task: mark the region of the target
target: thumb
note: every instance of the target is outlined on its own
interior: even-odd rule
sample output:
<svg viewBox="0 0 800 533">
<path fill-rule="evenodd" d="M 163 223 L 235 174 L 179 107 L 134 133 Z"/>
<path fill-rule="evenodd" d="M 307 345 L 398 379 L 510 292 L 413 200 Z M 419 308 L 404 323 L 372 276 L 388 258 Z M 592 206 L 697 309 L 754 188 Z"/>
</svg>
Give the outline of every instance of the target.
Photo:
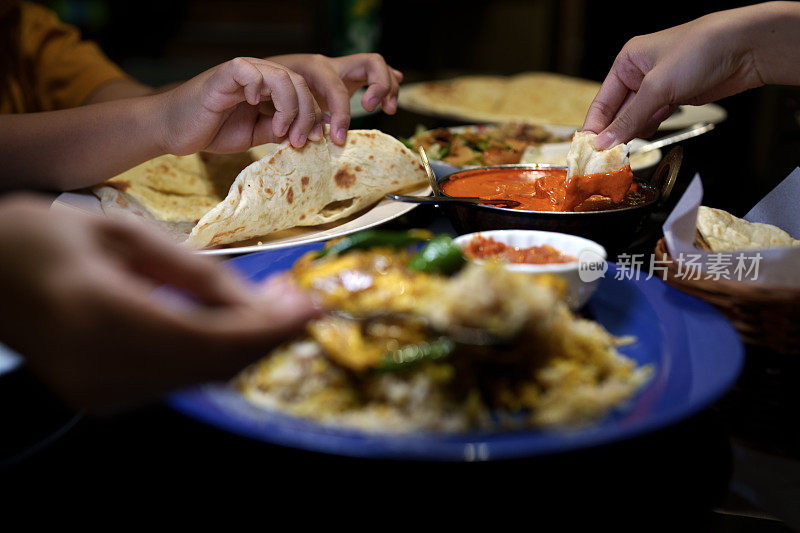
<svg viewBox="0 0 800 533">
<path fill-rule="evenodd" d="M 320 314 L 323 310 L 311 297 L 285 276 L 272 277 L 265 283 L 250 287 L 252 299 L 248 304 L 226 313 L 210 310 L 214 320 L 197 321 L 204 323 L 204 331 L 217 341 L 221 341 L 223 345 L 234 345 L 244 350 L 255 349 L 261 352 L 286 340 L 302 330 L 306 323 Z"/>
<path fill-rule="evenodd" d="M 125 261 L 130 268 L 141 276 L 157 283 L 167 283 L 192 294 L 205 304 L 214 305 L 228 305 L 245 303 L 251 299 L 245 287 L 236 274 L 210 258 L 195 254 L 189 250 L 172 242 L 164 236 L 149 227 L 118 220 L 104 221 L 100 232 L 105 238 L 105 247 L 119 258 Z"/>
<path fill-rule="evenodd" d="M 255 287 L 254 299 L 257 304 L 262 303 L 274 312 L 277 308 L 280 313 L 275 313 L 273 325 L 278 329 L 285 327 L 292 329 L 297 323 L 302 324 L 322 313 L 322 305 L 314 301 L 311 294 L 302 290 L 286 275 L 279 275 L 269 278 L 265 283 Z"/>
</svg>

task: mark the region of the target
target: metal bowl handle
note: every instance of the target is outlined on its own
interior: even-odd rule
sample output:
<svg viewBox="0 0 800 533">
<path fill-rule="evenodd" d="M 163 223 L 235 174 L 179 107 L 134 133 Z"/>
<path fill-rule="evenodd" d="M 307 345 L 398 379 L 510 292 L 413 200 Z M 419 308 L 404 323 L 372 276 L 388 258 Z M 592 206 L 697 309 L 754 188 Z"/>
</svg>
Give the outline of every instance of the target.
<svg viewBox="0 0 800 533">
<path fill-rule="evenodd" d="M 683 155 L 683 149 L 679 145 L 670 150 L 668 154 L 663 159 L 653 173 L 650 182 L 651 186 L 660 192 L 659 205 L 667 201 L 675 184 L 682 161 Z"/>
</svg>

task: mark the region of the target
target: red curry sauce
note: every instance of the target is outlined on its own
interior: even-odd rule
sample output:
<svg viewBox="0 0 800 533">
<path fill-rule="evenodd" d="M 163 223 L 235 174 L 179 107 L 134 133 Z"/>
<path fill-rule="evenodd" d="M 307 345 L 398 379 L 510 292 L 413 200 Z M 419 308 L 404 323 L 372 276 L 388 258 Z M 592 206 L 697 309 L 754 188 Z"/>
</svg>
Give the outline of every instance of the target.
<svg viewBox="0 0 800 533">
<path fill-rule="evenodd" d="M 622 202 L 628 192 L 636 190 L 636 185 L 631 183 L 633 177 L 630 167 L 626 166 L 618 171 L 604 174 L 592 174 L 585 176 L 573 176 L 568 182 L 566 178 L 566 169 L 559 168 L 545 169 L 534 169 L 516 168 L 478 169 L 466 172 L 461 175 L 445 181 L 442 185 L 443 192 L 451 196 L 468 196 L 489 199 L 512 199 L 521 203 L 514 209 L 538 211 L 573 211 L 579 205 L 590 199 L 609 197 L 614 204 Z"/>
<path fill-rule="evenodd" d="M 464 252 L 468 258 L 477 259 L 483 259 L 492 258 L 511 263 L 542 264 L 577 262 L 575 257 L 565 254 L 549 245 L 534 246 L 526 248 L 512 247 L 481 235 L 477 235 L 471 239 Z"/>
</svg>

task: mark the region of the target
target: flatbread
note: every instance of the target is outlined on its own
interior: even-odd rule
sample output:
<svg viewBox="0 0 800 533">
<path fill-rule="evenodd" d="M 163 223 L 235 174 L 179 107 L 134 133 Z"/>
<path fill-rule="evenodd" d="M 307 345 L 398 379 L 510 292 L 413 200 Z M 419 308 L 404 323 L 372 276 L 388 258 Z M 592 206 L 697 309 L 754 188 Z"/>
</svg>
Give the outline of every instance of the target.
<svg viewBox="0 0 800 533">
<path fill-rule="evenodd" d="M 401 103 L 417 111 L 450 116 L 469 121 L 486 122 L 524 121 L 535 123 L 578 127 L 582 125 L 589 107 L 600 86 L 598 82 L 546 72 L 528 72 L 510 76 L 469 76 L 419 84 L 406 89 L 401 87 Z"/>
<path fill-rule="evenodd" d="M 235 180 L 224 200 L 207 212 L 193 229 L 187 241 L 188 245 L 195 248 L 214 246 L 261 236 L 292 227 L 314 225 L 331 222 L 361 210 L 381 199 L 385 193 L 410 187 L 427 180 L 425 171 L 416 155 L 396 139 L 377 130 L 351 130 L 344 147 L 334 145 L 327 134 L 320 142 L 310 142 L 300 149 L 293 148 L 287 141 L 243 170 Z"/>
<path fill-rule="evenodd" d="M 350 130 L 345 148 L 333 144 L 329 137 L 296 150 L 288 142 L 254 147 L 248 153 L 220 155 L 215 154 L 167 155 L 153 159 L 105 182 L 91 190 L 99 198 L 105 214 L 116 216 L 134 216 L 146 219 L 181 242 L 195 248 L 215 246 L 262 236 L 291 227 L 324 224 L 347 217 L 378 201 L 387 193 L 404 189 L 426 181 L 424 169 L 415 154 L 394 138 L 376 130 Z"/>
<path fill-rule="evenodd" d="M 629 165 L 629 149 L 627 144 L 619 144 L 607 150 L 597 150 L 594 146 L 594 141 L 597 135 L 591 132 L 580 131 L 574 134 L 566 160 L 568 170 L 567 175 L 568 179 L 575 175 L 579 176 L 615 172 Z"/>
<path fill-rule="evenodd" d="M 168 223 L 183 224 L 189 223 L 193 225 L 212 208 L 225 198 L 232 183 L 240 171 L 255 160 L 254 156 L 248 153 L 222 155 L 212 154 L 195 154 L 184 156 L 165 155 L 143 163 L 93 188 L 93 192 L 99 197 L 105 211 L 118 208 L 127 208 L 130 203 L 141 208 L 153 219 Z"/>
<path fill-rule="evenodd" d="M 775 226 L 767 224 L 750 222 L 734 216 L 724 210 L 703 206 L 699 206 L 697 217 L 697 229 L 705 242 L 713 252 L 731 251 L 800 246 L 800 241 L 793 238 L 786 232 Z"/>
</svg>

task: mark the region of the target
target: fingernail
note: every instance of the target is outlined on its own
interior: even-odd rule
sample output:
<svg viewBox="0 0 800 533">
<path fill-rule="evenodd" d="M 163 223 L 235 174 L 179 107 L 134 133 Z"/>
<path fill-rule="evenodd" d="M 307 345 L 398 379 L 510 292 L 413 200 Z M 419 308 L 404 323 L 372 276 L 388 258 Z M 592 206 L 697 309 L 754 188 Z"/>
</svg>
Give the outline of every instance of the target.
<svg viewBox="0 0 800 533">
<path fill-rule="evenodd" d="M 378 100 L 377 97 L 371 97 L 367 102 L 367 106 L 369 109 L 373 109 L 378 104 Z"/>
<path fill-rule="evenodd" d="M 309 139 L 315 142 L 321 140 L 323 134 L 322 133 L 322 126 L 321 124 L 317 124 L 312 130 L 309 135 Z"/>
<path fill-rule="evenodd" d="M 337 128 L 335 132 L 335 141 L 339 144 L 344 144 L 344 143 L 346 139 L 346 131 L 342 128 Z"/>
<path fill-rule="evenodd" d="M 608 149 L 616 144 L 617 140 L 615 136 L 612 132 L 606 131 L 602 131 L 595 139 L 595 148 L 602 150 Z"/>
<path fill-rule="evenodd" d="M 289 128 L 289 124 L 284 125 L 280 124 L 277 126 L 279 126 L 277 130 L 275 130 L 275 135 L 280 138 L 284 137 L 287 133 Z"/>
<path fill-rule="evenodd" d="M 298 147 L 302 147 L 306 142 L 307 137 L 306 134 L 303 134 L 298 137 L 297 144 Z"/>
</svg>

